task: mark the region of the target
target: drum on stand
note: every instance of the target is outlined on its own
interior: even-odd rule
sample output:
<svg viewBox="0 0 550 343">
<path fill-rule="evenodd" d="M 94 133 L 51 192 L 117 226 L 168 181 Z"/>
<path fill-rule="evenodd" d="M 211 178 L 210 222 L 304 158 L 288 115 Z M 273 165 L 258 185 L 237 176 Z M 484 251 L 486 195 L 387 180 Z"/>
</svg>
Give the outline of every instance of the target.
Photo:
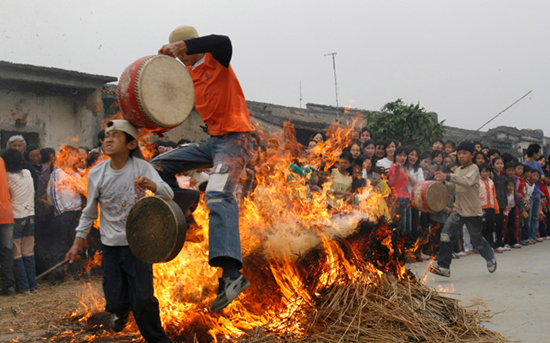
<svg viewBox="0 0 550 343">
<path fill-rule="evenodd" d="M 416 184 L 413 188 L 411 194 L 412 205 L 421 212 L 428 212 L 428 213 L 441 211 L 447 206 L 448 200 L 448 192 L 447 188 L 443 183 L 436 181 L 424 181 Z"/>
<path fill-rule="evenodd" d="M 126 68 L 120 78 L 118 89 L 118 99 L 125 118 L 135 126 L 147 132 L 153 132 L 162 133 L 180 125 L 187 119 L 194 105 L 194 89 L 192 80 L 185 66 L 174 58 L 163 55 L 144 56 Z"/>
</svg>

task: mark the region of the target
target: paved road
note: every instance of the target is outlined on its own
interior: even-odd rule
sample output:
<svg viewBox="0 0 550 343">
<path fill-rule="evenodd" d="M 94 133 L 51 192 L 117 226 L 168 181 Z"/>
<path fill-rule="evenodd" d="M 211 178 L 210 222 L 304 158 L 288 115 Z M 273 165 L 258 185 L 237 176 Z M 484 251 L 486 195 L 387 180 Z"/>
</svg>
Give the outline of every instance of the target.
<svg viewBox="0 0 550 343">
<path fill-rule="evenodd" d="M 449 292 L 454 293 L 452 297 L 461 300 L 461 305 L 465 307 L 478 305 L 478 309 L 494 316 L 483 325 L 492 330 L 499 332 L 510 340 L 525 343 L 545 343 L 550 342 L 550 241 L 497 254 L 498 268 L 494 275 L 487 272 L 485 260 L 479 255 L 472 255 L 453 260 L 451 267 L 451 278 L 436 276 L 427 272 L 429 262 L 415 263 L 408 267 L 421 278 L 425 278 L 425 284 L 438 290 L 445 289 Z"/>
</svg>

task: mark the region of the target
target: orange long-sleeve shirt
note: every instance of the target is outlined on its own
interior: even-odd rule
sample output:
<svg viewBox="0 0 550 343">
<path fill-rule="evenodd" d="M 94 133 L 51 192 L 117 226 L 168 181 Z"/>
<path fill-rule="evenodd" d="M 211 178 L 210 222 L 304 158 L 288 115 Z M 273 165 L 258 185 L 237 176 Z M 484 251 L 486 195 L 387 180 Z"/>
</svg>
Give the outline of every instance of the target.
<svg viewBox="0 0 550 343">
<path fill-rule="evenodd" d="M 498 203 L 496 197 L 496 190 L 493 181 L 490 179 L 485 180 L 485 179 L 480 178 L 480 182 L 479 193 L 482 209 L 494 209 L 496 214 L 500 213 Z"/>
</svg>

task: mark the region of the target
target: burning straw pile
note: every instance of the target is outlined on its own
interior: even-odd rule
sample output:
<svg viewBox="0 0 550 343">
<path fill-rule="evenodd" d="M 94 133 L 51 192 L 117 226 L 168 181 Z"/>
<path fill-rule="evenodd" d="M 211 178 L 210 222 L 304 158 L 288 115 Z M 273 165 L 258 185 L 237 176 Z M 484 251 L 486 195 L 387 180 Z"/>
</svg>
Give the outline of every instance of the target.
<svg viewBox="0 0 550 343">
<path fill-rule="evenodd" d="M 400 255 L 392 256 L 388 248 L 375 238 L 384 233 L 396 237 L 387 226 L 383 231 L 367 223 L 363 223 L 359 232 L 345 239 L 338 239 L 333 242 L 341 249 L 341 256 L 346 260 L 340 260 L 319 269 L 322 263 L 315 263 L 326 259 L 326 249 L 318 246 L 297 262 L 304 273 L 304 283 L 309 284 L 311 291 L 316 290 L 312 305 L 303 310 L 308 313 L 300 318 L 290 318 L 274 329 L 259 327 L 240 338 L 240 342 L 260 343 L 267 342 L 367 342 L 371 343 L 384 342 L 505 342 L 504 338 L 499 334 L 483 328 L 478 325 L 480 318 L 476 311 L 466 311 L 458 305 L 458 301 L 441 295 L 417 281 L 406 269 L 388 270 L 387 266 L 399 265 Z M 289 327 L 295 327 L 298 322 L 304 329 L 301 335 L 289 335 L 287 331 Z M 326 284 L 320 283 L 326 273 L 325 267 L 334 272 Z M 372 261 L 362 258 L 370 252 L 383 258 Z M 353 265 L 357 270 L 353 273 L 349 273 Z M 378 264 L 382 269 L 374 268 Z"/>
<path fill-rule="evenodd" d="M 284 131 L 285 153 L 271 166 L 259 173 L 254 193 L 241 204 L 240 227 L 246 277 L 252 286 L 220 313 L 211 313 L 209 308 L 216 295 L 218 271 L 208 265 L 208 213 L 203 202 L 194 213 L 196 223 L 193 241 L 186 242 L 183 251 L 172 262 L 154 265 L 155 291 L 160 304 L 162 322 L 168 334 L 177 342 L 218 342 L 222 341 L 261 342 L 504 342 L 502 336 L 479 327 L 479 314 L 461 308 L 455 300 L 443 296 L 421 284 L 404 266 L 406 242 L 394 229 L 384 209 L 384 195 L 376 193 L 373 187 L 367 186 L 358 197 L 359 203 L 353 206 L 344 203 L 331 211 L 327 210 L 327 186 L 319 193 L 312 193 L 307 183 L 308 173 L 296 174 L 290 166 L 302 157 L 292 155 L 293 129 L 288 125 Z M 326 142 L 316 147 L 312 154 L 322 152 L 323 158 L 309 158 L 308 165 L 328 169 L 334 162 L 342 148 L 349 144 L 353 127 L 335 126 L 328 131 Z M 88 313 L 101 310 L 101 306 L 87 308 Z M 102 340 L 111 333 L 107 331 L 97 337 Z"/>
</svg>

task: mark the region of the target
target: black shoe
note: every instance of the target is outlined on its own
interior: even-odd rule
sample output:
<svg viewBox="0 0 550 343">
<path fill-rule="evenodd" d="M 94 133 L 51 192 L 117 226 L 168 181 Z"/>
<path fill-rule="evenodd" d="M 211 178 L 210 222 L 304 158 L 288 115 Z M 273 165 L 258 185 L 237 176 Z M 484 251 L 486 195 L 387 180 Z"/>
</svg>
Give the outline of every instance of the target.
<svg viewBox="0 0 550 343">
<path fill-rule="evenodd" d="M 121 332 L 124 328 L 126 325 L 128 321 L 129 312 L 126 312 L 122 313 L 116 313 L 112 314 L 111 319 L 110 325 L 112 330 L 115 332 Z"/>
<path fill-rule="evenodd" d="M 16 293 L 16 291 L 14 287 L 9 287 L 9 288 L 2 290 L 2 293 L 0 294 L 7 296 L 14 296 Z"/>
<path fill-rule="evenodd" d="M 250 284 L 243 275 L 240 275 L 237 279 L 225 278 L 226 279 L 219 278 L 219 284 L 218 295 L 211 307 L 212 312 L 216 312 L 221 310 L 231 303 L 240 293 L 248 288 Z"/>
</svg>

